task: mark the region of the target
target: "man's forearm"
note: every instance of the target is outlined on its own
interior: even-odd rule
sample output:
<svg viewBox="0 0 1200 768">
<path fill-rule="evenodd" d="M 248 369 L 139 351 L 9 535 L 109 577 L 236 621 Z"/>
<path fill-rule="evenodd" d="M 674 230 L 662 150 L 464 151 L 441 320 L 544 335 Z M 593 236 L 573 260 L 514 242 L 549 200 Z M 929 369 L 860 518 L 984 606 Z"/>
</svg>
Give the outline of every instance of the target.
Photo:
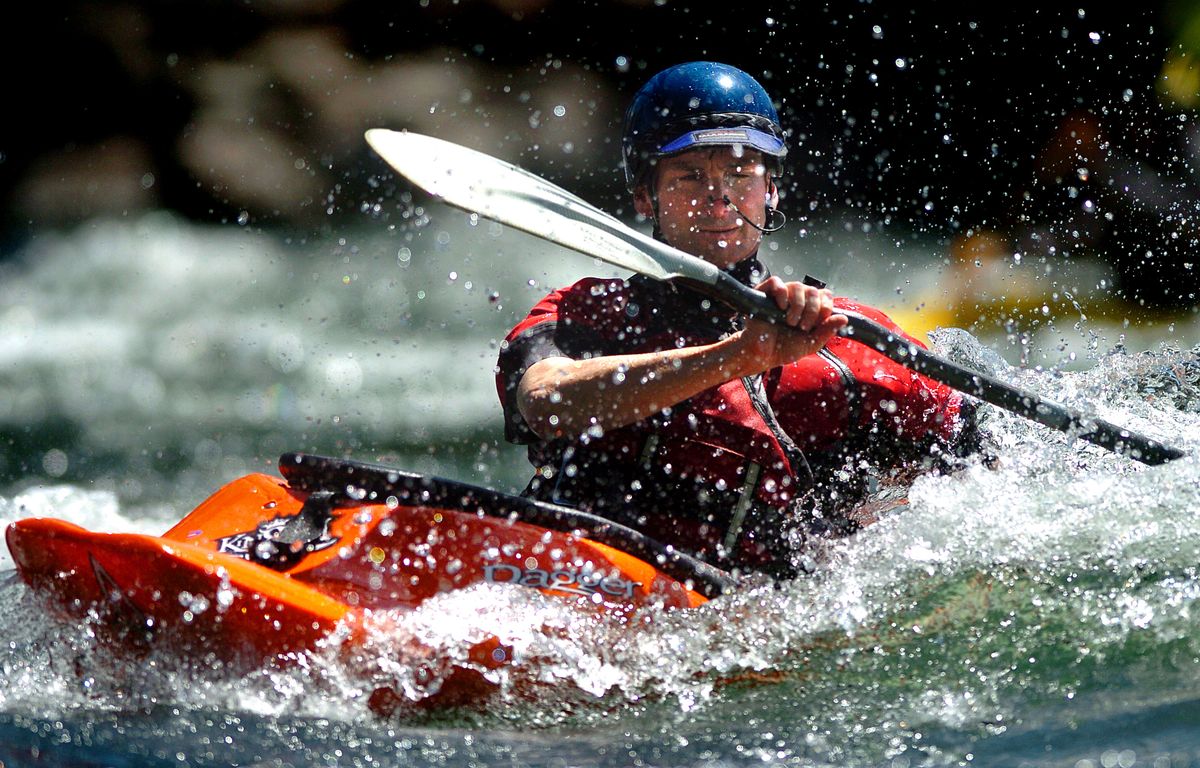
<svg viewBox="0 0 1200 768">
<path fill-rule="evenodd" d="M 741 370 L 734 336 L 713 344 L 649 353 L 618 355 L 579 360 L 562 357 L 549 358 L 536 363 L 523 375 L 518 394 L 518 406 L 527 423 L 540 437 L 549 438 L 583 434 L 590 429 L 606 430 L 627 426 L 710 388 L 750 372 Z"/>
</svg>

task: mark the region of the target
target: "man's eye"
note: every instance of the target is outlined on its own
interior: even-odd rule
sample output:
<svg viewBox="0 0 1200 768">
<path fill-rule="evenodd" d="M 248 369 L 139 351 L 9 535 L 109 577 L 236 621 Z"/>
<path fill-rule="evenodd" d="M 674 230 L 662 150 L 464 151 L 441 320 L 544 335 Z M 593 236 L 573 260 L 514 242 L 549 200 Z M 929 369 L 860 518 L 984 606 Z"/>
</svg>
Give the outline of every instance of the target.
<svg viewBox="0 0 1200 768">
<path fill-rule="evenodd" d="M 765 174 L 765 167 L 760 164 L 755 166 L 739 166 L 729 175 L 739 178 L 754 178 Z"/>
</svg>

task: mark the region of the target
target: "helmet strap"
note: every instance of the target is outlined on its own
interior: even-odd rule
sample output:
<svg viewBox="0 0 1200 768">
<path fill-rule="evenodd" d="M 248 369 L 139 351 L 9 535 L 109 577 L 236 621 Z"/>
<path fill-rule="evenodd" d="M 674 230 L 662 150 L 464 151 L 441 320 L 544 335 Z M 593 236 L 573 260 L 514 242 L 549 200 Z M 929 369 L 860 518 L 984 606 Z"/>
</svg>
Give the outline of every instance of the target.
<svg viewBox="0 0 1200 768">
<path fill-rule="evenodd" d="M 650 217 L 653 227 L 652 235 L 657 241 L 666 242 L 660 226 L 659 201 L 657 190 L 652 178 L 639 184 L 638 186 L 645 189 L 645 193 L 650 203 Z"/>
</svg>

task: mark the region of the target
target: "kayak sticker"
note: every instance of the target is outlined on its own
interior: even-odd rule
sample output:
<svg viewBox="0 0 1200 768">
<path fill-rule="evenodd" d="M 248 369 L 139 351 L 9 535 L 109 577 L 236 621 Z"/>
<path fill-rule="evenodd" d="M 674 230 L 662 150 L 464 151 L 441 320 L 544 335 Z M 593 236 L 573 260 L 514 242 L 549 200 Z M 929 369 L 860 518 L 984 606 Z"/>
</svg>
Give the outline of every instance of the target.
<svg viewBox="0 0 1200 768">
<path fill-rule="evenodd" d="M 217 551 L 237 556 L 251 561 L 251 554 L 255 548 L 265 543 L 276 541 L 286 524 L 301 513 L 278 517 L 259 523 L 254 530 L 219 538 L 217 544 Z M 326 520 L 320 536 L 306 543 L 305 552 L 314 552 L 326 549 L 337 543 L 338 539 L 331 536 L 329 532 L 330 520 Z"/>
<path fill-rule="evenodd" d="M 550 589 L 586 596 L 599 594 L 615 597 L 632 598 L 635 588 L 643 585 L 639 582 L 632 582 L 617 576 L 608 576 L 596 571 L 581 571 L 571 568 L 548 570 L 533 568 L 523 568 L 508 564 L 492 564 L 484 567 L 484 578 L 487 582 L 500 584 L 509 583 L 535 588 Z"/>
</svg>

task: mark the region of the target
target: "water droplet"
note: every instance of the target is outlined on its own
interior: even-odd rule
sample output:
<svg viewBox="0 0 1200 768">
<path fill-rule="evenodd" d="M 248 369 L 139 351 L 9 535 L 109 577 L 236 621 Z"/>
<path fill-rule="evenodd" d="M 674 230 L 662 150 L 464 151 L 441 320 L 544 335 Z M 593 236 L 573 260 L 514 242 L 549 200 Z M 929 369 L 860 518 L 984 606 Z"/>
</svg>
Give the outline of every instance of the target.
<svg viewBox="0 0 1200 768">
<path fill-rule="evenodd" d="M 43 468 L 47 475 L 54 478 L 60 478 L 66 473 L 69 467 L 69 459 L 66 453 L 61 450 L 56 448 L 48 451 L 44 454 L 42 461 Z"/>
</svg>

